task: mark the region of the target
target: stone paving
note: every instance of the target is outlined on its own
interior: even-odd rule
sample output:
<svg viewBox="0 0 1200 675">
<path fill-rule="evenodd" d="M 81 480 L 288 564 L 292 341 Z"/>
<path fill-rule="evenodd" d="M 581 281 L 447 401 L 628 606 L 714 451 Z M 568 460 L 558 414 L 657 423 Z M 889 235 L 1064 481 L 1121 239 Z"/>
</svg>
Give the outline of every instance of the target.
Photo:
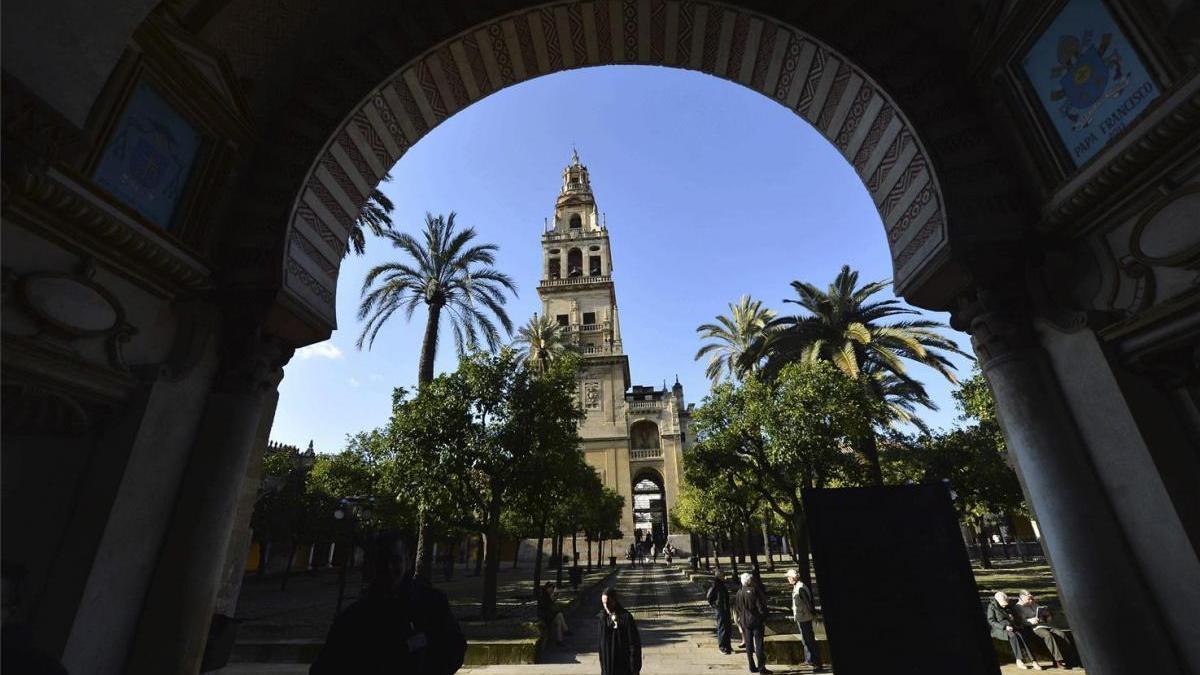
<svg viewBox="0 0 1200 675">
<path fill-rule="evenodd" d="M 745 653 L 722 654 L 717 650 L 712 615 L 697 586 L 689 582 L 683 570 L 659 565 L 642 568 L 622 567 L 615 585 L 625 605 L 636 618 L 643 643 L 643 675 L 695 675 L 699 673 L 747 673 Z M 470 675 L 570 675 L 599 673 L 596 626 L 600 609 L 598 595 L 575 609 L 567 618 L 573 633 L 561 647 L 553 647 L 544 653 L 544 663 L 533 665 L 510 665 L 465 667 L 458 672 Z M 228 675 L 299 675 L 307 672 L 307 666 L 296 664 L 237 664 L 220 671 Z M 769 664 L 769 669 L 781 675 L 799 675 L 813 672 L 806 666 Z M 1005 675 L 1026 672 L 1008 664 L 1000 670 Z M 1072 674 L 1083 674 L 1082 669 L 1073 669 Z"/>
</svg>

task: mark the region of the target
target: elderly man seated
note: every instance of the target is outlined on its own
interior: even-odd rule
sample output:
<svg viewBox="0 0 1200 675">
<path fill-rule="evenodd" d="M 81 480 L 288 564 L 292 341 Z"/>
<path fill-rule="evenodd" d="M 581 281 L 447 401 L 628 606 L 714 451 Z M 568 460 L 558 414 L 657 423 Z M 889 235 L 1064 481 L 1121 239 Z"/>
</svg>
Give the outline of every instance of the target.
<svg viewBox="0 0 1200 675">
<path fill-rule="evenodd" d="M 1013 615 L 1011 605 L 1007 594 L 1003 592 L 997 592 L 989 603 L 987 609 L 987 622 L 991 631 L 991 636 L 995 639 L 1008 641 L 1012 649 L 1017 667 L 1023 669 L 1032 668 L 1036 670 L 1041 670 L 1041 666 L 1036 661 L 1021 635 L 1020 626 Z"/>
<path fill-rule="evenodd" d="M 1048 625 L 1053 618 L 1048 608 L 1037 604 L 1036 600 L 1028 590 L 1021 590 L 1019 594 L 1019 599 L 1012 611 L 1023 635 L 1035 635 L 1043 640 L 1055 663 L 1060 668 L 1069 669 L 1067 654 L 1071 653 L 1071 637 L 1067 631 Z"/>
</svg>

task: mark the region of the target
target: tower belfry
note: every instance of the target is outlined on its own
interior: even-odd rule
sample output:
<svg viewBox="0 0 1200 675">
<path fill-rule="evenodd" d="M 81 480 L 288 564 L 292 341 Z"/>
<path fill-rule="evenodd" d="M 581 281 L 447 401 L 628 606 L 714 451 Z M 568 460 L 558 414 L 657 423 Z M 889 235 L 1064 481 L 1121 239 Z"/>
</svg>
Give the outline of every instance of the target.
<svg viewBox="0 0 1200 675">
<path fill-rule="evenodd" d="M 538 289 L 546 316 L 554 318 L 567 329 L 572 342 L 589 361 L 602 358 L 614 361 L 623 371 L 622 391 L 629 387 L 628 364 L 623 355 L 612 270 L 611 251 L 608 233 L 600 217 L 592 190 L 587 167 L 581 163 L 578 153 L 573 150 L 571 160 L 562 173 L 562 185 L 557 199 L 551 228 L 542 234 L 543 276 Z"/>
</svg>

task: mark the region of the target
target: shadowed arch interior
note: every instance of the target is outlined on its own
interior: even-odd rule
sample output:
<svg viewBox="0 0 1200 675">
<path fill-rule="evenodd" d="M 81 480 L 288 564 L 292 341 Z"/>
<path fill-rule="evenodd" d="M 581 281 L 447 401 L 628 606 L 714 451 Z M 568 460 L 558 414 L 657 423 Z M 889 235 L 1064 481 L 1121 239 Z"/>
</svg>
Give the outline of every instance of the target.
<svg viewBox="0 0 1200 675">
<path fill-rule="evenodd" d="M 354 217 L 381 176 L 420 138 L 457 111 L 495 91 L 538 76 L 573 68 L 625 63 L 662 65 L 699 71 L 742 84 L 788 107 L 820 131 L 853 166 L 871 195 L 883 221 L 899 287 L 946 242 L 946 211 L 937 175 L 917 131 L 883 88 L 847 57 L 802 30 L 743 9 L 716 4 L 661 0 L 649 2 L 563 2 L 510 14 L 469 29 L 433 47 L 400 68 L 361 100 L 331 135 L 309 169 L 289 215 L 282 271 L 285 292 L 313 315 L 332 327 L 338 267 Z"/>
</svg>

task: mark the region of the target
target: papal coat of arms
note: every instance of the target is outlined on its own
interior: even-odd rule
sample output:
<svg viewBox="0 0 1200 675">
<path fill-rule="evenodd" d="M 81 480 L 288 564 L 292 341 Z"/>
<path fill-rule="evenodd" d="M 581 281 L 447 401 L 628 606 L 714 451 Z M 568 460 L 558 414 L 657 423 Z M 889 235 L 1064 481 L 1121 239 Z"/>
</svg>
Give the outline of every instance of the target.
<svg viewBox="0 0 1200 675">
<path fill-rule="evenodd" d="M 1057 62 L 1050 70 L 1050 77 L 1060 87 L 1050 92 L 1050 99 L 1058 103 L 1058 112 L 1070 121 L 1072 130 L 1077 131 L 1090 125 L 1095 114 L 1106 101 L 1120 96 L 1130 82 L 1130 77 L 1123 73 L 1121 55 L 1117 49 L 1112 47 L 1113 37 L 1111 33 L 1102 34 L 1098 43 L 1094 40 L 1092 31 L 1086 30 L 1079 36 L 1069 34 L 1060 37 L 1057 44 Z"/>
</svg>

